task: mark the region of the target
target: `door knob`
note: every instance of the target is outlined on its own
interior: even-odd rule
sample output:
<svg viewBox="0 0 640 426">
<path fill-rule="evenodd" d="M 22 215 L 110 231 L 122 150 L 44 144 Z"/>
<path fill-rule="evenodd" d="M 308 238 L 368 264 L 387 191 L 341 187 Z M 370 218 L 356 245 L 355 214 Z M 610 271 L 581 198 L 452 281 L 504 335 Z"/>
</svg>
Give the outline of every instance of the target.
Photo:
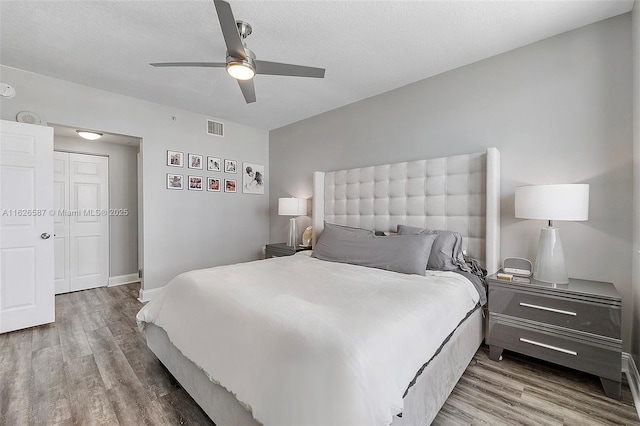
<svg viewBox="0 0 640 426">
<path fill-rule="evenodd" d="M 48 239 L 50 238 L 50 234 L 49 234 L 45 232 L 46 233 L 42 233 L 41 236 L 42 239 Z"/>
</svg>

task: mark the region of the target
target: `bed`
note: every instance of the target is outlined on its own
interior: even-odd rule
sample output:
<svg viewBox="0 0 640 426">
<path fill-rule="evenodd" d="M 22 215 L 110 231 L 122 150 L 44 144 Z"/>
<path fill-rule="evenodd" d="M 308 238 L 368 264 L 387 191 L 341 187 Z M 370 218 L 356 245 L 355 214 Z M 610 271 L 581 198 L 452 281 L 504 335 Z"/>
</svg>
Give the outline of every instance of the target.
<svg viewBox="0 0 640 426">
<path fill-rule="evenodd" d="M 179 276 L 155 299 L 142 309 L 137 318 L 152 351 L 217 425 L 300 424 L 363 424 L 428 425 L 436 415 L 484 339 L 483 317 L 477 293 L 465 278 L 452 272 L 428 271 L 422 276 L 325 261 L 302 254 L 190 272 Z M 454 231 L 463 236 L 465 254 L 480 260 L 489 273 L 497 271 L 499 262 L 499 151 L 490 147 L 486 152 L 337 171 L 314 173 L 313 221 L 315 245 L 323 241 L 336 225 L 370 230 L 394 232 L 399 224 L 422 228 Z"/>
</svg>

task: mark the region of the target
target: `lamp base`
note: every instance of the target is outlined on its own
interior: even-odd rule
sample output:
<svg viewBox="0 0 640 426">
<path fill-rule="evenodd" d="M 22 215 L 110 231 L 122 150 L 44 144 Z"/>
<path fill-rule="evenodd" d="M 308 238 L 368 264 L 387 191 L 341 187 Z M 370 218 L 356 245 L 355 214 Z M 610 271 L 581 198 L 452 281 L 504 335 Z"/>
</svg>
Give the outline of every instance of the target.
<svg viewBox="0 0 640 426">
<path fill-rule="evenodd" d="M 289 221 L 289 234 L 288 241 L 287 245 L 295 248 L 297 245 L 297 230 L 296 219 L 295 217 L 291 217 Z"/>
<path fill-rule="evenodd" d="M 539 242 L 533 277 L 539 281 L 558 284 L 565 284 L 569 282 L 564 256 L 562 244 L 560 238 L 559 229 L 554 227 L 546 227 L 541 229 Z"/>
</svg>

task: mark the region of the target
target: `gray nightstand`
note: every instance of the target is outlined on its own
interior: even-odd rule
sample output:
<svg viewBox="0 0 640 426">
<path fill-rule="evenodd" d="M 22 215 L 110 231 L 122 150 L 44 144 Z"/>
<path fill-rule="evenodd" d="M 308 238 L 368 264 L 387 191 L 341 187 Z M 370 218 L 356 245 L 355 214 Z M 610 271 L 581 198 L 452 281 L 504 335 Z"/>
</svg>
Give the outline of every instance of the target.
<svg viewBox="0 0 640 426">
<path fill-rule="evenodd" d="M 607 396 L 619 400 L 621 395 L 621 365 L 622 361 L 621 328 L 621 299 L 612 283 L 573 279 L 567 284 L 553 284 L 540 282 L 532 279 L 530 283 L 519 283 L 501 280 L 492 275 L 487 278 L 488 288 L 488 329 L 486 341 L 490 346 L 490 358 L 495 361 L 501 359 L 503 348 L 599 376 Z"/>
<path fill-rule="evenodd" d="M 285 243 L 277 243 L 275 244 L 267 244 L 265 251 L 265 258 L 271 258 L 276 257 L 289 256 L 294 254 L 300 251 L 309 250 L 312 248 L 308 247 L 295 247 L 289 246 Z"/>
</svg>

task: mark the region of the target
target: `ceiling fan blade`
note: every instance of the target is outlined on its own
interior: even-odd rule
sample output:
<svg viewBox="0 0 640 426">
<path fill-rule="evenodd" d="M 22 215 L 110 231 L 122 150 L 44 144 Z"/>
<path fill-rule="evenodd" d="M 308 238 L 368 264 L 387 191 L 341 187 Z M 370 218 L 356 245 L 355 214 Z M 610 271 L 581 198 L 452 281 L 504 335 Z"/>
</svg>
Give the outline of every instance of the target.
<svg viewBox="0 0 640 426">
<path fill-rule="evenodd" d="M 252 103 L 256 102 L 256 97 L 254 84 L 253 80 L 237 80 L 241 90 L 247 103 Z"/>
<path fill-rule="evenodd" d="M 230 56 L 242 59 L 246 59 L 246 55 L 242 41 L 239 34 L 235 19 L 230 6 L 229 3 L 223 0 L 214 0 L 215 5 L 223 35 L 228 52 Z"/>
<path fill-rule="evenodd" d="M 150 63 L 151 66 L 158 67 L 226 67 L 226 63 L 214 62 L 169 62 L 167 63 Z"/>
<path fill-rule="evenodd" d="M 325 69 L 321 68 L 310 67 L 274 62 L 255 60 L 256 74 L 276 75 L 289 76 L 324 78 L 325 73 Z"/>
</svg>

